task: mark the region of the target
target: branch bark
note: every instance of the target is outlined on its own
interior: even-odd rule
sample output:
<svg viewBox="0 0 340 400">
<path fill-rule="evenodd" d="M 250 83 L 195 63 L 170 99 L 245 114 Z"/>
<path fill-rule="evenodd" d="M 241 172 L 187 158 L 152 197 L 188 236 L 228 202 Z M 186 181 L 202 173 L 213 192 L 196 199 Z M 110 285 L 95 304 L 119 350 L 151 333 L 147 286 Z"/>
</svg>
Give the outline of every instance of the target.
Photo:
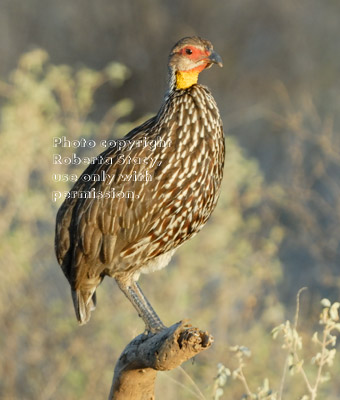
<svg viewBox="0 0 340 400">
<path fill-rule="evenodd" d="M 141 334 L 131 341 L 124 350 L 116 364 L 110 393 L 109 400 L 154 400 L 154 388 L 156 376 L 158 371 L 164 371 L 173 369 L 180 365 L 200 352 L 210 347 L 213 342 L 213 337 L 206 332 L 201 331 L 197 328 L 192 327 L 186 321 L 182 321 L 156 334 Z"/>
</svg>

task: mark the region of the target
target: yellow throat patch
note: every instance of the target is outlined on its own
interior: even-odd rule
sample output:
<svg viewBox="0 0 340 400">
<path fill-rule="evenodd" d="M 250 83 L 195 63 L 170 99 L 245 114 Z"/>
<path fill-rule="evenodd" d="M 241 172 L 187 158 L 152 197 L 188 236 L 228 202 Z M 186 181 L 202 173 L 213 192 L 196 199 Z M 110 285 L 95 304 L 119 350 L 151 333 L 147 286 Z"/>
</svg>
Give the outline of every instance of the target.
<svg viewBox="0 0 340 400">
<path fill-rule="evenodd" d="M 198 79 L 198 76 L 200 72 L 199 70 L 191 70 L 187 71 L 177 71 L 176 74 L 176 89 L 185 89 L 197 83 Z"/>
</svg>

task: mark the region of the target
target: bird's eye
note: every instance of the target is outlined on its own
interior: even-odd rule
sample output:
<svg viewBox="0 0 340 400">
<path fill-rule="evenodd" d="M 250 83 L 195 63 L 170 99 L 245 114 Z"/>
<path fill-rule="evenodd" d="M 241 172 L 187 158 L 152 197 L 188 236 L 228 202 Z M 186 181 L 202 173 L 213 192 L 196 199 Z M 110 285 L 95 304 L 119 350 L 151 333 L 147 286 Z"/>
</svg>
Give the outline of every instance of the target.
<svg viewBox="0 0 340 400">
<path fill-rule="evenodd" d="M 186 54 L 191 55 L 192 54 L 192 50 L 189 48 L 188 48 L 184 51 L 186 51 Z"/>
</svg>

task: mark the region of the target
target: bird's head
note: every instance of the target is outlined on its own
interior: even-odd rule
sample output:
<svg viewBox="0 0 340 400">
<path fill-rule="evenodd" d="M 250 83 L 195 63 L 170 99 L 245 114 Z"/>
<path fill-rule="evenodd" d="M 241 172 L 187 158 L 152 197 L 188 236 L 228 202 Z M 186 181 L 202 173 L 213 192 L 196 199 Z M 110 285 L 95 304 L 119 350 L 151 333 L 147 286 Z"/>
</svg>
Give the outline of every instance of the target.
<svg viewBox="0 0 340 400">
<path fill-rule="evenodd" d="M 214 63 L 222 67 L 222 59 L 213 49 L 212 43 L 199 37 L 193 36 L 195 37 L 186 37 L 178 41 L 172 49 L 169 58 L 169 62 L 170 86 L 174 89 L 185 89 L 197 83 L 199 73 L 205 69 L 210 68 Z"/>
</svg>

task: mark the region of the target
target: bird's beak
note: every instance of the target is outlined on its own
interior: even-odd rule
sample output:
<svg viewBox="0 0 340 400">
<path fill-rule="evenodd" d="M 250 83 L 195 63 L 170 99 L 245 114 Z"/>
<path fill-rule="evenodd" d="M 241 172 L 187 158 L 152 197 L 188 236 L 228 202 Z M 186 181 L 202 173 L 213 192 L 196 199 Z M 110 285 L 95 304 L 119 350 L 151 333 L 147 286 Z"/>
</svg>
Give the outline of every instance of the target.
<svg viewBox="0 0 340 400">
<path fill-rule="evenodd" d="M 222 59 L 218 53 L 213 50 L 212 50 L 208 59 L 211 63 L 214 63 L 218 65 L 219 67 L 223 67 L 223 64 Z"/>
</svg>

